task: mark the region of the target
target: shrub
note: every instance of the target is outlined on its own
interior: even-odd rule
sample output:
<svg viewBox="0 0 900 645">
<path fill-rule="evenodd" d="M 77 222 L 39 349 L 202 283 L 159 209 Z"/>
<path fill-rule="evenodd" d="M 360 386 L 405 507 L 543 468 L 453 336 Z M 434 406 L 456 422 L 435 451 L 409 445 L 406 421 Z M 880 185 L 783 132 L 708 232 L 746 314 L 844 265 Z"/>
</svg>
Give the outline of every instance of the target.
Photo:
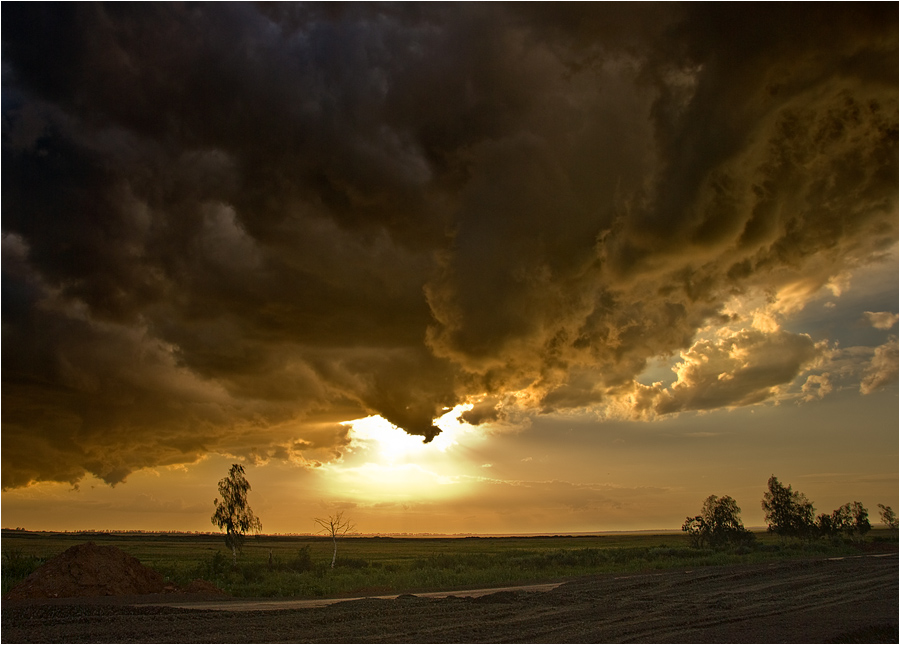
<svg viewBox="0 0 900 645">
<path fill-rule="evenodd" d="M 307 545 L 297 551 L 297 555 L 287 564 L 287 568 L 293 571 L 298 572 L 310 571 L 314 569 L 314 564 L 310 552 L 310 546 Z"/>
<path fill-rule="evenodd" d="M 227 558 L 221 551 L 217 551 L 201 563 L 198 568 L 198 573 L 199 577 L 209 580 L 213 580 L 218 578 L 225 573 L 228 566 Z"/>
<path fill-rule="evenodd" d="M 349 558 L 344 557 L 340 558 L 336 558 L 334 566 L 351 569 L 363 569 L 368 567 L 369 565 L 368 561 L 360 558 Z"/>
</svg>

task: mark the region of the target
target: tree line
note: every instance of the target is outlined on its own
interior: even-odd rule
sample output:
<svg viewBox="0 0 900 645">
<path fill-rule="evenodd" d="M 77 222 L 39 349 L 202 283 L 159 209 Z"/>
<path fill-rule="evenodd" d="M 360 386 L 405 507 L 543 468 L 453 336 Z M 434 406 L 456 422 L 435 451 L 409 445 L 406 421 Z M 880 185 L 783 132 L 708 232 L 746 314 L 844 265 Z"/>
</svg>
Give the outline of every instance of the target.
<svg viewBox="0 0 900 645">
<path fill-rule="evenodd" d="M 787 538 L 812 539 L 816 537 L 847 537 L 854 540 L 862 538 L 871 528 L 867 509 L 860 502 L 855 501 L 842 505 L 831 513 L 823 513 L 816 516 L 814 507 L 804 494 L 784 485 L 773 474 L 768 481 L 768 487 L 761 502 L 768 531 Z M 692 517 L 688 516 L 681 528 L 696 548 L 747 544 L 753 541 L 754 535 L 743 526 L 740 517 L 740 508 L 732 497 L 711 495 L 703 502 L 700 514 Z M 890 506 L 878 504 L 881 520 L 890 529 L 898 529 L 897 515 Z"/>
<path fill-rule="evenodd" d="M 871 528 L 867 509 L 860 502 L 855 501 L 842 505 L 831 513 L 823 513 L 816 516 L 814 507 L 804 494 L 784 485 L 773 474 L 768 481 L 768 487 L 761 502 L 768 531 L 786 538 L 810 539 L 821 536 L 835 538 L 841 536 L 856 540 L 862 538 Z M 687 517 L 681 528 L 687 534 L 692 546 L 699 548 L 749 544 L 755 539 L 754 534 L 745 528 L 740 518 L 741 509 L 732 497 L 711 495 L 703 502 L 700 514 Z M 247 533 L 262 531 L 262 521 L 254 514 L 248 502 L 247 495 L 251 488 L 241 464 L 232 464 L 228 476 L 219 481 L 218 486 L 222 500 L 214 499 L 215 511 L 211 518 L 212 523 L 225 531 L 225 544 L 232 552 L 235 564 Z M 344 536 L 355 527 L 339 512 L 327 518 L 315 518 L 316 522 L 325 534 L 332 538 L 334 551 L 331 565 L 334 569 L 337 555 L 337 538 Z M 881 520 L 890 529 L 898 529 L 897 515 L 890 506 L 878 504 Z"/>
</svg>

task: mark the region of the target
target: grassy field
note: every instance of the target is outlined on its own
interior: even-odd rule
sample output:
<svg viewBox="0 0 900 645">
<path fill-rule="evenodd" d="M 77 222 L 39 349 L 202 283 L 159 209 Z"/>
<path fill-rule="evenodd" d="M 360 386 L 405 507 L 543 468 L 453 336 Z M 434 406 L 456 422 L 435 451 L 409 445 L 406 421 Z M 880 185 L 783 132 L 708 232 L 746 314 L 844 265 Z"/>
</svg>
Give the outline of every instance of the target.
<svg viewBox="0 0 900 645">
<path fill-rule="evenodd" d="M 718 550 L 689 548 L 683 534 L 617 534 L 593 536 L 495 537 L 346 537 L 338 540 L 338 565 L 331 570 L 332 544 L 330 538 L 298 536 L 257 536 L 248 539 L 236 567 L 221 535 L 211 534 L 50 533 L 3 530 L 2 537 L 2 584 L 3 594 L 41 564 L 69 547 L 89 541 L 118 547 L 164 575 L 166 579 L 181 585 L 199 577 L 212 582 L 232 595 L 248 597 L 311 597 L 384 594 L 458 589 L 556 581 L 582 575 L 745 563 L 798 557 L 847 555 L 883 542 L 897 543 L 896 534 L 874 529 L 862 544 L 818 540 L 810 543 L 785 542 L 774 536 L 759 532 L 754 546 Z"/>
</svg>

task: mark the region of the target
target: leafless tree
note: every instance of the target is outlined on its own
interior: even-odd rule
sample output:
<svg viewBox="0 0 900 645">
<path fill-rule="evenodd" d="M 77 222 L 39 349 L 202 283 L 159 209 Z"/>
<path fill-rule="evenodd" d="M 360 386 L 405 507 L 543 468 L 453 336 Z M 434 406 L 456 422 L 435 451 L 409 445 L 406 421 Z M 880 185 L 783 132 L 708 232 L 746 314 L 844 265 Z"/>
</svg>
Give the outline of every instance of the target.
<svg viewBox="0 0 900 645">
<path fill-rule="evenodd" d="M 331 515 L 327 518 L 316 518 L 315 521 L 321 528 L 319 532 L 330 535 L 333 541 L 334 549 L 331 566 L 332 570 L 335 566 L 337 550 L 337 538 L 345 535 L 354 529 L 355 525 L 349 520 L 343 519 L 343 511 L 339 511 L 336 515 Z"/>
</svg>

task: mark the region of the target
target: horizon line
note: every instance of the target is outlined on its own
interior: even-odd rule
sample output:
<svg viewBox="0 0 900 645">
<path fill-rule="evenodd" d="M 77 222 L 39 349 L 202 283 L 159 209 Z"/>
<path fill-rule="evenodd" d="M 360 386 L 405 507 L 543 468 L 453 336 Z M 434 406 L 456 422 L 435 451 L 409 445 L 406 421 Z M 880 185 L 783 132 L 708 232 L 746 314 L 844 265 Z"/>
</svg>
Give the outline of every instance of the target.
<svg viewBox="0 0 900 645">
<path fill-rule="evenodd" d="M 657 528 L 653 529 L 634 529 L 587 531 L 562 531 L 485 533 L 467 532 L 446 533 L 442 532 L 392 532 L 348 533 L 344 538 L 376 538 L 381 537 L 406 538 L 498 538 L 507 537 L 511 538 L 522 537 L 585 537 L 611 535 L 650 534 L 661 534 L 682 533 L 681 528 Z M 163 534 L 209 536 L 221 537 L 224 533 L 211 531 L 168 530 L 118 529 L 81 529 L 69 530 L 13 528 L 1 527 L 0 531 L 4 532 L 113 535 L 134 534 L 159 535 Z M 331 539 L 331 537 L 321 533 L 277 532 L 275 533 L 261 533 L 246 536 L 259 538 L 272 537 L 298 537 Z M 751 526 L 746 529 L 753 532 L 767 531 L 767 526 Z"/>
</svg>

